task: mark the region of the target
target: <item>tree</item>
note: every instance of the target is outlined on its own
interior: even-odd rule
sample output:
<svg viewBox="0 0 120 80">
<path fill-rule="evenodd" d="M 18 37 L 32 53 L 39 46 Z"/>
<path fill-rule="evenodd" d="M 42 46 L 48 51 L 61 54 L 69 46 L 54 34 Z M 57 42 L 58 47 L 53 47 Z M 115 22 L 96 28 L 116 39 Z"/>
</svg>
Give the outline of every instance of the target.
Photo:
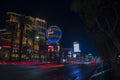
<svg viewBox="0 0 120 80">
<path fill-rule="evenodd" d="M 91 1 L 87 0 L 75 0 L 72 5 L 72 10 L 79 13 L 80 14 L 80 18 L 85 22 L 86 25 L 87 23 L 87 28 L 92 35 L 97 48 L 99 51 L 99 52 L 103 51 L 100 49 L 107 48 L 105 49 L 109 48 L 107 52 L 107 53 L 112 52 L 115 52 L 116 49 L 119 54 L 120 50 L 120 44 L 119 40 L 120 40 L 119 38 L 120 34 L 117 32 L 119 32 L 119 28 L 118 26 L 120 25 L 119 22 L 120 21 L 119 16 L 119 11 L 120 7 L 119 6 L 119 2 L 116 0 L 89 0 Z M 98 42 L 101 42 L 102 44 L 102 46 L 100 47 Z M 105 55 L 107 56 L 108 55 L 109 57 L 109 54 Z M 113 58 L 116 56 L 115 54 Z M 112 54 L 114 53 L 110 53 Z"/>
</svg>

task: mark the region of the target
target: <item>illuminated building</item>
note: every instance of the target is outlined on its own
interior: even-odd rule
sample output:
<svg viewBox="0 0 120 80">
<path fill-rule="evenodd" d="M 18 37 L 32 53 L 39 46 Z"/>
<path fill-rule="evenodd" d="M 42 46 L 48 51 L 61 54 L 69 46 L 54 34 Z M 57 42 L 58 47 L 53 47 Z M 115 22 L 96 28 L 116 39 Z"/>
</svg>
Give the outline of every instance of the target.
<svg viewBox="0 0 120 80">
<path fill-rule="evenodd" d="M 79 43 L 76 41 L 74 41 L 73 44 L 74 52 L 81 52 L 79 48 Z"/>
<path fill-rule="evenodd" d="M 32 28 L 36 29 L 34 30 L 38 32 L 37 33 L 40 37 L 40 39 L 45 40 L 46 40 L 45 35 L 45 34 L 47 27 L 47 22 L 44 20 L 39 18 L 35 18 L 35 26 Z"/>
<path fill-rule="evenodd" d="M 46 36 L 48 40 L 50 43 L 47 48 L 48 50 L 47 49 L 49 58 L 51 58 L 51 60 L 58 60 L 55 58 L 59 58 L 60 46 L 59 42 L 62 36 L 62 32 L 60 28 L 58 26 L 54 25 L 51 26 L 47 29 Z"/>
<path fill-rule="evenodd" d="M 20 40 L 20 32 L 21 22 L 24 23 L 23 33 L 22 46 L 22 53 L 26 54 L 27 53 L 38 53 L 40 49 L 41 50 L 43 49 L 42 46 L 46 46 L 46 41 L 45 34 L 47 26 L 47 22 L 44 20 L 39 18 L 35 18 L 30 16 L 27 16 L 12 12 L 7 12 L 6 19 L 6 29 L 8 30 L 0 35 L 5 35 L 3 36 L 2 36 L 1 40 L 2 40 L 5 42 L 0 44 L 0 45 L 4 47 L 2 48 L 9 49 L 7 50 L 11 49 L 11 46 L 13 46 L 13 53 L 18 53 Z M 23 17 L 24 17 L 24 21 L 20 19 Z M 12 43 L 11 45 L 11 39 L 13 36 Z M 39 38 L 36 38 L 36 36 L 39 36 Z M 26 55 L 22 55 L 23 58 Z M 38 55 L 37 58 L 39 57 Z"/>
<path fill-rule="evenodd" d="M 35 18 L 35 26 L 33 28 L 37 33 L 36 37 L 37 36 L 39 37 L 37 38 L 39 41 L 38 45 L 39 43 L 39 48 L 42 49 L 44 49 L 44 46 L 46 46 L 46 41 L 47 43 L 45 34 L 46 32 L 47 26 L 47 22 L 44 20 L 39 18 Z"/>
</svg>

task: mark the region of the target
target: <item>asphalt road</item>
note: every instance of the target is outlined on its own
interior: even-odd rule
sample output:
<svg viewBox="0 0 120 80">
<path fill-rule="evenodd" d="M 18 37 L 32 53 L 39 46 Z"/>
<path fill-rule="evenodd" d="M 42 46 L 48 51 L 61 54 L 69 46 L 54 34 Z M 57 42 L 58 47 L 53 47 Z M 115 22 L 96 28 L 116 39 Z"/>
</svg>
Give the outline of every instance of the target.
<svg viewBox="0 0 120 80">
<path fill-rule="evenodd" d="M 93 74 L 94 69 L 95 71 L 96 65 L 86 64 L 88 65 L 80 64 L 65 64 L 65 66 L 63 67 L 57 68 L 41 69 L 40 66 L 42 65 L 24 65 L 26 66 L 22 65 L 0 65 L 0 80 L 88 80 L 88 76 L 89 78 L 92 72 Z"/>
</svg>

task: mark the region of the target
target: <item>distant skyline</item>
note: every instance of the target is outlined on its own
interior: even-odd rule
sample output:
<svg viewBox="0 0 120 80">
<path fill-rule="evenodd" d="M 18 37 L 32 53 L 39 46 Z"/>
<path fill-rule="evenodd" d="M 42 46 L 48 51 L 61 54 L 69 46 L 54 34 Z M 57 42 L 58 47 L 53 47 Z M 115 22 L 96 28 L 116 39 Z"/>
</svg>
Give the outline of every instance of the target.
<svg viewBox="0 0 120 80">
<path fill-rule="evenodd" d="M 72 11 L 71 11 L 70 7 L 71 9 L 72 0 L 3 0 L 5 1 L 0 1 L 0 13 L 3 14 L 5 14 L 5 12 L 14 12 L 25 15 L 29 16 L 38 17 L 46 20 L 48 25 L 47 27 L 51 26 L 52 25 L 56 25 L 60 27 L 62 31 L 63 35 L 61 40 L 60 40 L 62 45 L 66 48 L 73 48 L 73 41 L 78 41 L 80 43 L 80 47 L 83 52 L 95 52 L 95 48 L 89 35 L 86 30 L 85 26 L 81 20 L 79 14 L 76 13 Z M 1 18 L 1 16 L 3 17 L 1 14 L 0 16 Z M 2 21 L 4 20 L 3 18 Z"/>
</svg>

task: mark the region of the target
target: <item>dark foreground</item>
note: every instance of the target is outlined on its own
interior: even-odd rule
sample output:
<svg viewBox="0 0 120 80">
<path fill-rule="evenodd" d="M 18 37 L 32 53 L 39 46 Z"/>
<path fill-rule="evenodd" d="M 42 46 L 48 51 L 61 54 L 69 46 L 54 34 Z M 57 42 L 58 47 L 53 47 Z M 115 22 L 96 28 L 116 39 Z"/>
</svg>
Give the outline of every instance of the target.
<svg viewBox="0 0 120 80">
<path fill-rule="evenodd" d="M 0 80 L 120 80 L 120 79 L 119 79 L 112 74 L 114 72 L 111 67 L 99 68 L 97 67 L 101 65 L 93 64 L 64 64 L 64 66 L 58 67 L 48 67 L 51 65 L 0 65 Z M 54 63 L 52 66 L 56 66 Z M 106 70 L 108 71 L 105 71 Z"/>
</svg>

